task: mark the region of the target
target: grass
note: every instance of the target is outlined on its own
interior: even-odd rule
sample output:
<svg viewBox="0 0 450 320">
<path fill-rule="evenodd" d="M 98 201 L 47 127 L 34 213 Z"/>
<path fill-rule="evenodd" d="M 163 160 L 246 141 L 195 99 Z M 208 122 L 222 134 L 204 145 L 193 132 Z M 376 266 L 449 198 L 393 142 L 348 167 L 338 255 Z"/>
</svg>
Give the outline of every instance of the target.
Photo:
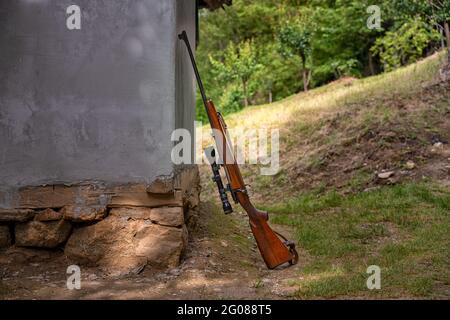
<svg viewBox="0 0 450 320">
<path fill-rule="evenodd" d="M 253 246 L 253 242 L 245 235 L 235 231 L 240 227 L 238 225 L 241 221 L 234 220 L 223 214 L 222 209 L 212 204 L 208 204 L 208 207 L 204 209 L 208 213 L 204 216 L 204 220 L 201 224 L 205 226 L 208 234 L 218 247 L 222 247 L 221 250 L 228 255 L 233 256 L 245 255 L 248 250 Z M 220 243 L 221 239 L 225 239 L 234 245 L 226 248 L 223 248 Z M 247 261 L 243 260 L 238 262 L 245 268 Z"/>
<path fill-rule="evenodd" d="M 416 106 L 411 110 L 398 105 L 409 104 L 410 100 L 424 95 L 424 87 L 435 80 L 439 68 L 447 56 L 442 52 L 420 62 L 397 70 L 393 72 L 363 79 L 356 79 L 350 84 L 337 82 L 312 90 L 307 93 L 299 93 L 281 101 L 265 105 L 249 107 L 225 118 L 232 136 L 235 140 L 238 132 L 259 128 L 280 129 L 280 169 L 285 172 L 282 180 L 277 177 L 257 177 L 258 170 L 251 169 L 243 170 L 243 175 L 247 183 L 255 187 L 262 196 L 275 198 L 287 191 L 291 192 L 305 185 L 295 186 L 296 177 L 306 171 L 316 176 L 311 187 L 316 188 L 321 181 L 316 174 L 331 164 L 339 166 L 351 165 L 352 156 L 356 156 L 355 165 L 361 167 L 364 161 L 359 155 L 366 155 L 372 151 L 390 149 L 400 158 L 392 165 L 399 167 L 406 163 L 408 154 L 406 149 L 400 149 L 395 143 L 402 139 L 419 143 L 424 147 L 429 142 L 429 136 L 436 134 L 443 135 L 443 139 L 450 139 L 446 129 L 438 126 L 438 122 L 448 117 L 450 106 L 447 97 L 443 96 L 441 101 L 436 100 L 425 106 Z M 379 151 L 370 164 L 353 177 L 341 179 L 351 191 L 362 191 L 367 187 L 380 160 Z M 272 189 L 284 180 L 290 187 L 289 191 L 284 188 Z M 376 135 L 373 145 L 369 145 L 366 136 Z M 202 137 L 209 137 L 209 128 L 205 125 Z M 213 140 L 205 139 L 204 146 L 213 144 Z M 384 137 L 390 130 L 395 138 Z M 347 175 L 354 175 L 354 172 L 346 171 Z M 420 161 L 420 157 L 412 160 Z"/>
<path fill-rule="evenodd" d="M 243 122 L 246 128 L 253 128 L 266 127 L 270 128 L 277 127 L 290 122 L 295 118 L 295 122 L 299 129 L 307 132 L 314 129 L 314 124 L 310 128 L 311 118 L 318 120 L 323 112 L 331 111 L 337 108 L 366 100 L 376 99 L 380 97 L 386 98 L 407 96 L 419 89 L 421 84 L 435 78 L 437 70 L 446 57 L 444 53 L 441 53 L 418 63 L 402 68 L 390 73 L 354 81 L 351 86 L 333 83 L 313 90 L 307 93 L 300 93 L 271 104 L 249 107 L 237 113 L 227 116 L 226 120 L 229 127 L 242 127 Z"/>
<path fill-rule="evenodd" d="M 378 190 L 350 195 L 340 195 L 334 191 L 321 194 L 310 193 L 298 196 L 290 201 L 265 208 L 276 214 L 272 216 L 272 222 L 293 227 L 300 246 L 308 251 L 313 260 L 303 270 L 302 278 L 298 282 L 298 296 L 304 298 L 318 297 L 331 298 L 341 296 L 365 296 L 396 297 L 405 296 L 438 297 L 440 292 L 437 284 L 450 285 L 450 273 L 448 269 L 450 248 L 450 189 L 426 184 L 404 184 L 406 185 L 387 186 Z M 366 270 L 369 265 L 379 265 L 382 271 L 382 290 L 369 291 L 366 286 Z"/>
<path fill-rule="evenodd" d="M 275 128 L 280 130 L 280 172 L 272 177 L 259 175 L 258 166 L 242 166 L 243 176 L 257 202 L 268 204 L 260 207 L 274 213 L 270 222 L 291 226 L 299 247 L 307 251 L 310 257 L 303 265 L 297 279 L 291 284 L 297 287 L 296 296 L 300 298 L 330 298 L 353 297 L 386 298 L 414 297 L 449 298 L 450 276 L 448 269 L 450 262 L 450 190 L 447 184 L 428 178 L 423 180 L 421 168 L 428 164 L 427 151 L 431 145 L 430 136 L 437 135 L 445 141 L 450 141 L 448 118 L 450 107 L 448 93 L 428 88 L 434 82 L 439 69 L 446 57 L 443 52 L 422 61 L 387 74 L 353 81 L 350 85 L 339 81 L 268 105 L 250 107 L 226 117 L 227 127 L 243 129 Z M 408 160 L 413 160 L 416 165 L 414 172 L 416 179 L 406 179 L 395 186 L 378 186 L 375 173 L 385 169 L 403 171 Z M 370 264 L 381 267 L 381 290 L 367 290 L 367 268 Z M 209 199 L 217 199 L 214 185 L 205 178 L 208 184 L 205 190 Z"/>
</svg>

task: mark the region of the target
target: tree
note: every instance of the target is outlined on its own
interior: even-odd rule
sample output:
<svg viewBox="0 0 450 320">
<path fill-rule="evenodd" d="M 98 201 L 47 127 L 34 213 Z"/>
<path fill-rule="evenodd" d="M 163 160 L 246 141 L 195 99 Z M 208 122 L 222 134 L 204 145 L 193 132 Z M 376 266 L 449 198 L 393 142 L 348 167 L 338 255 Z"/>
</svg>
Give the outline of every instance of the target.
<svg viewBox="0 0 450 320">
<path fill-rule="evenodd" d="M 392 6 L 396 12 L 398 12 L 409 19 L 420 17 L 430 25 L 438 27 L 444 35 L 446 41 L 448 52 L 448 58 L 450 63 L 450 29 L 449 25 L 450 21 L 450 1 L 446 0 L 394 0 Z"/>
<path fill-rule="evenodd" d="M 310 20 L 314 21 L 314 32 L 312 40 L 312 48 L 314 80 L 317 84 L 322 84 L 334 80 L 338 77 L 345 76 L 359 77 L 363 75 L 373 75 L 379 70 L 376 59 L 371 55 L 370 49 L 373 45 L 377 37 L 384 33 L 383 28 L 379 29 L 371 29 L 367 27 L 367 22 L 370 15 L 367 11 L 370 2 L 360 0 L 340 0 L 334 5 L 330 4 L 315 7 L 311 15 Z M 383 6 L 383 22 L 386 17 L 384 13 L 387 10 Z"/>
<path fill-rule="evenodd" d="M 428 0 L 429 4 L 430 4 L 433 15 L 436 19 L 436 22 L 442 24 L 447 44 L 448 58 L 450 64 L 450 25 L 449 27 L 450 21 L 450 1 L 446 0 Z"/>
<path fill-rule="evenodd" d="M 389 70 L 415 61 L 437 50 L 440 41 L 445 44 L 443 36 L 436 40 L 436 29 L 447 37 L 447 44 L 450 44 L 448 23 L 450 19 L 450 0 L 352 0 L 233 0 L 233 6 L 212 12 L 207 10 L 200 11 L 200 42 L 196 53 L 200 71 L 209 97 L 218 102 L 218 107 L 225 114 L 239 110 L 245 105 L 279 100 L 303 89 L 307 90 L 345 76 L 359 77 L 377 74 L 383 70 L 383 64 Z M 368 28 L 367 23 L 369 16 L 367 9 L 370 4 L 378 4 L 382 11 L 380 28 Z M 251 50 L 250 62 L 245 57 L 245 45 Z M 199 108 L 198 119 L 206 119 L 206 114 Z M 247 74 L 246 69 L 253 71 Z"/>
<path fill-rule="evenodd" d="M 242 90 L 244 99 L 244 105 L 246 108 L 249 104 L 249 82 L 251 78 L 262 66 L 258 63 L 256 53 L 252 48 L 250 41 L 246 41 L 236 46 L 231 42 L 230 42 L 225 52 L 223 61 L 219 61 L 215 59 L 210 55 L 210 61 L 219 79 L 225 84 L 231 80 L 238 80 L 242 86 Z"/>
<path fill-rule="evenodd" d="M 301 60 L 301 72 L 303 80 L 303 87 L 305 92 L 308 91 L 309 84 L 311 79 L 311 70 L 307 66 L 307 60 L 309 59 L 311 51 L 311 32 L 304 26 L 299 23 L 293 23 L 285 26 L 280 30 L 279 35 L 280 46 L 282 55 L 285 56 L 298 55 Z"/>
<path fill-rule="evenodd" d="M 416 19 L 404 23 L 398 30 L 387 32 L 385 36 L 377 40 L 372 50 L 374 53 L 379 55 L 386 71 L 390 71 L 401 66 L 414 62 L 423 56 L 425 50 L 431 41 L 439 39 L 440 35 L 421 19 Z"/>
</svg>

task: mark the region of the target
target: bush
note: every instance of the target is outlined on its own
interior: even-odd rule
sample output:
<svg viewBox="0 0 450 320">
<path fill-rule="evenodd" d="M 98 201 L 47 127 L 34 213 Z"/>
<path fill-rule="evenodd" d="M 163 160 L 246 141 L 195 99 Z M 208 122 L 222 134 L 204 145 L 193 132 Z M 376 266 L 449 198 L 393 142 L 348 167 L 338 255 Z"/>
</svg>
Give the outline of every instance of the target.
<svg viewBox="0 0 450 320">
<path fill-rule="evenodd" d="M 421 19 L 417 19 L 415 20 L 411 20 L 403 24 L 398 30 L 387 32 L 385 36 L 377 39 L 371 50 L 374 54 L 379 55 L 380 59 L 384 66 L 384 71 L 390 71 L 402 66 L 415 62 L 424 55 L 426 49 L 429 48 L 432 42 L 440 40 L 440 35 Z"/>
</svg>

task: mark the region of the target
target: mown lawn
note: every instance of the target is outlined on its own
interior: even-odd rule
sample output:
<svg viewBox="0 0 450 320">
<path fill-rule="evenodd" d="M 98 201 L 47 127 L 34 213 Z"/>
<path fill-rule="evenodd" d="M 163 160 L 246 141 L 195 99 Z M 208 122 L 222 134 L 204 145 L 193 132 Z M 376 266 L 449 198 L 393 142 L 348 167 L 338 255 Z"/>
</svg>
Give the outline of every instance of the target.
<svg viewBox="0 0 450 320">
<path fill-rule="evenodd" d="M 351 195 L 343 195 L 333 192 L 324 194 L 310 193 L 301 195 L 285 203 L 265 208 L 276 214 L 272 215 L 272 222 L 293 227 L 299 246 L 306 250 L 310 256 L 310 260 L 299 275 L 299 280 L 291 284 L 298 287 L 297 296 L 303 298 L 363 297 L 367 296 L 388 298 L 411 297 L 448 298 L 450 283 L 450 189 L 424 183 L 386 186 L 378 190 Z M 381 269 L 381 290 L 367 290 L 366 281 L 369 276 L 366 272 L 369 265 L 378 265 Z"/>
</svg>

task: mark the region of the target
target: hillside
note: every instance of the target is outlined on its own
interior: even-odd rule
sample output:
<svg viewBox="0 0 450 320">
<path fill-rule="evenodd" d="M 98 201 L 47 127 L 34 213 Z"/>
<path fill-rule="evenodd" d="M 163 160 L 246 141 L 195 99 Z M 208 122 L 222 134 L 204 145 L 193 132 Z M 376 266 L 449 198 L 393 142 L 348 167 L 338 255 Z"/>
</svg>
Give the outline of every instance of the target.
<svg viewBox="0 0 450 320">
<path fill-rule="evenodd" d="M 289 284 L 291 297 L 304 298 L 333 298 L 349 296 L 366 297 L 450 297 L 450 275 L 448 269 L 450 246 L 450 119 L 450 82 L 440 81 L 439 72 L 445 58 L 441 53 L 394 72 L 360 80 L 346 78 L 310 92 L 298 94 L 277 103 L 249 108 L 225 118 L 229 127 L 246 129 L 264 127 L 280 129 L 280 172 L 274 176 L 261 176 L 257 166 L 244 166 L 244 175 L 257 205 L 271 212 L 271 222 L 280 224 L 274 228 L 289 228 L 301 251 L 300 268 L 284 282 Z M 365 287 L 366 269 L 371 263 L 382 267 L 383 290 L 370 291 Z M 217 202 L 215 188 L 209 178 L 209 167 L 203 167 L 203 200 Z"/>
<path fill-rule="evenodd" d="M 450 122 L 448 118 L 450 110 L 448 84 L 438 82 L 438 72 L 444 56 L 435 55 L 418 63 L 391 73 L 359 80 L 349 78 L 343 79 L 307 93 L 301 93 L 276 103 L 249 108 L 226 118 L 228 126 L 233 129 L 240 128 L 247 130 L 253 128 L 276 128 L 280 130 L 280 172 L 274 177 L 258 175 L 259 168 L 247 165 L 246 178 L 262 199 L 271 201 L 288 192 L 295 193 L 324 188 L 335 188 L 344 192 L 361 191 L 379 184 L 374 173 L 385 171 L 397 171 L 388 183 L 426 178 L 434 179 L 446 184 L 450 182 L 445 174 L 448 155 L 447 149 L 450 138 Z M 414 170 L 406 171 L 407 161 L 414 162 Z M 442 146 L 437 149 L 432 146 L 442 141 Z M 273 186 L 283 186 L 279 191 Z"/>
</svg>

